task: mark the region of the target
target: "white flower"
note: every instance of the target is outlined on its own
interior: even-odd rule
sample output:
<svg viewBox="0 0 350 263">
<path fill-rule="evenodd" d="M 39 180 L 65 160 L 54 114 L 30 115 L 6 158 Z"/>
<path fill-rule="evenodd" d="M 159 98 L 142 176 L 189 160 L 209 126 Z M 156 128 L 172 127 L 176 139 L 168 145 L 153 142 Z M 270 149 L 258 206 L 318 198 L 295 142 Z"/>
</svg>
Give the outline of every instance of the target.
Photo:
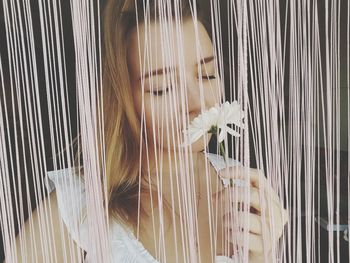
<svg viewBox="0 0 350 263">
<path fill-rule="evenodd" d="M 219 109 L 216 107 L 209 108 L 211 109 L 205 111 L 201 114 L 200 114 L 195 118 L 193 120 L 189 126 L 188 130 L 184 131 L 187 136 L 189 140 L 189 144 L 191 144 L 198 140 L 200 138 L 210 130 L 215 124 L 219 118 Z"/>
<path fill-rule="evenodd" d="M 233 136 L 238 137 L 241 135 L 238 132 L 231 128 L 226 125 L 231 124 L 233 124 L 239 127 L 243 127 L 244 126 L 242 122 L 243 116 L 244 118 L 244 113 L 241 109 L 240 106 L 237 101 L 235 101 L 230 104 L 229 102 L 225 102 L 221 107 L 220 109 L 219 118 L 216 125 L 219 128 L 220 132 L 218 138 L 219 143 L 223 141 L 226 136 L 227 132 Z"/>
<path fill-rule="evenodd" d="M 239 127 L 243 127 L 242 119 L 244 115 L 244 113 L 241 109 L 237 101 L 235 101 L 230 104 L 229 102 L 225 102 L 221 107 L 217 105 L 205 111 L 196 117 L 191 123 L 187 131 L 184 131 L 190 145 L 196 141 L 208 132 L 213 133 L 219 131 L 218 140 L 220 144 L 223 141 L 227 133 L 231 134 L 233 136 L 239 137 L 240 135 L 237 131 L 227 126 L 229 124 L 233 124 Z"/>
</svg>

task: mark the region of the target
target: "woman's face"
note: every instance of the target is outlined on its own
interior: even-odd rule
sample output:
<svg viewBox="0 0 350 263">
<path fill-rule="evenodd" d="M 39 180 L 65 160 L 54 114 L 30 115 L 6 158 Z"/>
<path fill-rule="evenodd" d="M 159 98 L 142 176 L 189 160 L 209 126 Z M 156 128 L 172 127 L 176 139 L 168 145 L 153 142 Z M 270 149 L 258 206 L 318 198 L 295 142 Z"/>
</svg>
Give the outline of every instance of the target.
<svg viewBox="0 0 350 263">
<path fill-rule="evenodd" d="M 203 110 L 211 107 L 220 101 L 220 81 L 217 69 L 211 40 L 203 25 L 199 21 L 196 26 L 191 18 L 181 24 L 180 29 L 173 25 L 158 23 L 154 22 L 147 25 L 141 24 L 138 29 L 134 29 L 129 33 L 127 57 L 135 108 L 140 119 L 144 113 L 147 130 L 147 137 L 152 136 L 152 140 L 156 141 L 157 148 L 169 149 L 178 148 L 184 141 L 183 129 Z M 201 139 L 192 144 L 192 151 L 200 151 L 205 148 L 204 140 Z"/>
</svg>

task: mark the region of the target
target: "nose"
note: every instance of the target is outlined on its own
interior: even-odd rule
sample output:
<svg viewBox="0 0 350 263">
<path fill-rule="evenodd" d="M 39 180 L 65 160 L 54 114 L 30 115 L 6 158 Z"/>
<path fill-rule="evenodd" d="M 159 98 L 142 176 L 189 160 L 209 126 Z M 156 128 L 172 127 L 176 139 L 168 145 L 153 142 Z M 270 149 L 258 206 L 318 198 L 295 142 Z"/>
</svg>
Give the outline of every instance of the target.
<svg viewBox="0 0 350 263">
<path fill-rule="evenodd" d="M 186 86 L 188 105 L 188 114 L 191 115 L 198 115 L 201 111 L 203 105 L 203 109 L 205 109 L 206 105 L 205 101 L 204 90 L 201 93 L 201 89 L 204 87 L 200 87 L 198 81 L 191 79 L 192 80 L 188 80 L 187 87 Z"/>
<path fill-rule="evenodd" d="M 217 90 L 213 90 L 216 86 L 213 88 L 207 84 L 203 83 L 199 80 L 195 74 L 192 75 L 187 73 L 185 79 L 184 88 L 187 98 L 187 102 L 188 108 L 183 109 L 185 114 L 189 116 L 189 120 L 192 120 L 202 112 L 202 110 L 205 110 L 215 105 L 215 103 L 218 103 L 214 93 Z"/>
</svg>

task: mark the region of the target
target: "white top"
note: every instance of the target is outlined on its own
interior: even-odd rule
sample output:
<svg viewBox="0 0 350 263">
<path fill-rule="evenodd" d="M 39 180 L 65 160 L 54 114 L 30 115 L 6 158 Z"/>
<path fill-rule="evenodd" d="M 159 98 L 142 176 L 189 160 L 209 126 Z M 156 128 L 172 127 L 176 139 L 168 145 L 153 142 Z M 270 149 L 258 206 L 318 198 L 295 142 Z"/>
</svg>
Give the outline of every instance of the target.
<svg viewBox="0 0 350 263">
<path fill-rule="evenodd" d="M 84 217 L 86 213 L 86 197 L 84 180 L 76 175 L 73 168 L 52 171 L 47 173 L 48 180 L 45 180 L 46 186 L 49 192 L 56 190 L 57 199 L 59 211 L 61 217 L 66 226 L 68 231 L 79 247 L 88 252 L 88 224 Z M 112 263 L 159 263 L 144 247 L 136 238 L 132 232 L 114 220 L 110 220 L 109 233 L 111 260 Z M 223 157 L 216 155 L 207 153 L 208 159 L 218 171 L 222 168 Z M 215 263 L 237 263 L 242 261 L 237 258 L 231 258 L 224 256 L 215 256 Z M 238 165 L 238 162 L 228 163 L 228 166 Z"/>
</svg>

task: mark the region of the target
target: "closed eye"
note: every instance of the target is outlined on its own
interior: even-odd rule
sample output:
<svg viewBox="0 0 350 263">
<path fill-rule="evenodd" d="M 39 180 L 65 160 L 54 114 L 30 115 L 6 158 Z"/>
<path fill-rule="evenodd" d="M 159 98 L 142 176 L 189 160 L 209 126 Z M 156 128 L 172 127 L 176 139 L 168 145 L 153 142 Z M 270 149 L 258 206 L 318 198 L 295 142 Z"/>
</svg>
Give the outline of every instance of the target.
<svg viewBox="0 0 350 263">
<path fill-rule="evenodd" d="M 168 92 L 171 88 L 169 87 L 164 88 L 166 89 L 155 90 L 151 93 L 156 96 L 161 96 Z"/>
<path fill-rule="evenodd" d="M 211 80 L 216 78 L 216 75 L 202 75 L 202 79 L 207 80 Z"/>
</svg>

